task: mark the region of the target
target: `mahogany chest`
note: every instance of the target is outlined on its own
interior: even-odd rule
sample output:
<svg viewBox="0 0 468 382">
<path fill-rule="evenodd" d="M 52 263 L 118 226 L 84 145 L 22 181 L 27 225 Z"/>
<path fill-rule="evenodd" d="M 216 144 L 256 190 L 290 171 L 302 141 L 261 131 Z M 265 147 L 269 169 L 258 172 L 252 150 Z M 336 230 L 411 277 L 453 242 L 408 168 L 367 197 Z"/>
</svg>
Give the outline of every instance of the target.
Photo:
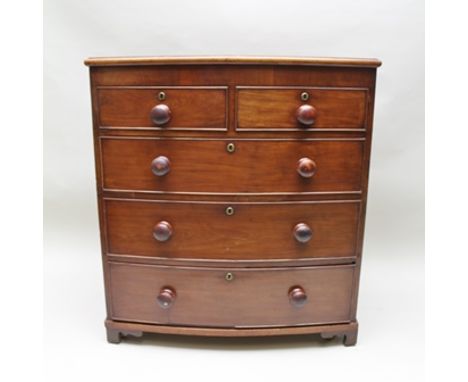
<svg viewBox="0 0 468 382">
<path fill-rule="evenodd" d="M 90 68 L 98 202 L 107 311 L 107 341 L 117 343 L 124 336 L 149 332 L 212 336 L 258 336 L 319 333 L 325 338 L 342 335 L 346 346 L 356 344 L 358 327 L 356 314 L 364 229 L 376 75 L 380 61 L 372 59 L 210 57 L 91 58 L 84 61 Z"/>
</svg>

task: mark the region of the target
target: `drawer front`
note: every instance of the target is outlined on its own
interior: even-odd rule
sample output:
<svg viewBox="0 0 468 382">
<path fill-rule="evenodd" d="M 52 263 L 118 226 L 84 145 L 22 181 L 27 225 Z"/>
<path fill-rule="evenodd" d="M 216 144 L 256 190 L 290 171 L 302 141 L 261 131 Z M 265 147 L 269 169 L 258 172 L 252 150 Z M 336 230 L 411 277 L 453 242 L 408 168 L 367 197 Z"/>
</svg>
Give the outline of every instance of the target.
<svg viewBox="0 0 468 382">
<path fill-rule="evenodd" d="M 226 88 L 222 87 L 208 88 L 155 88 L 107 87 L 98 89 L 99 117 L 100 127 L 154 128 L 180 130 L 203 130 L 207 129 L 226 130 L 227 126 L 226 112 L 227 106 Z"/>
<path fill-rule="evenodd" d="M 239 88 L 237 92 L 237 129 L 268 129 L 272 130 L 283 129 L 289 129 L 312 130 L 321 128 L 330 129 L 365 129 L 367 94 L 367 89 L 321 88 L 265 89 Z M 309 121 L 303 117 L 312 117 Z M 305 95 L 306 101 L 300 98 Z"/>
<path fill-rule="evenodd" d="M 163 258 L 210 259 L 236 259 L 243 260 L 354 257 L 360 206 L 360 201 L 249 203 L 191 202 L 161 201 L 142 201 L 106 199 L 104 208 L 106 216 L 108 252 L 114 254 L 146 256 Z"/>
<path fill-rule="evenodd" d="M 117 320 L 179 325 L 225 327 L 286 326 L 346 322 L 350 321 L 350 306 L 354 269 L 353 265 L 324 267 L 260 269 L 255 268 L 239 270 L 204 268 L 184 268 L 110 263 L 110 272 L 112 303 L 112 318 Z"/>
<path fill-rule="evenodd" d="M 236 140 L 138 139 L 119 139 L 106 137 L 101 139 L 101 144 L 103 167 L 103 188 L 111 190 L 128 190 L 152 192 L 260 193 L 279 192 L 283 193 L 332 192 L 356 192 L 361 190 L 361 172 L 364 140 L 293 140 L 287 141 Z M 155 175 L 152 170 L 152 164 L 155 158 L 167 158 L 169 171 L 163 175 Z M 307 168 L 311 171 L 308 177 L 299 173 L 301 158 L 312 165 Z"/>
</svg>

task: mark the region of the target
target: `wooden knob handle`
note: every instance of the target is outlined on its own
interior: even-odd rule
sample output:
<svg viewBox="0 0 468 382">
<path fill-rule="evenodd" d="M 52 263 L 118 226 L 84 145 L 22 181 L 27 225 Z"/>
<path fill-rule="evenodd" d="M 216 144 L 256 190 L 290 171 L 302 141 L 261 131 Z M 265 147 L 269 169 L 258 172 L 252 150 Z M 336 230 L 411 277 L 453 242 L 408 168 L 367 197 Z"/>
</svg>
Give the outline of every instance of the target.
<svg viewBox="0 0 468 382">
<path fill-rule="evenodd" d="M 307 296 L 304 289 L 299 286 L 295 286 L 290 289 L 288 294 L 290 303 L 294 306 L 297 307 L 302 307 L 307 301 Z"/>
<path fill-rule="evenodd" d="M 163 287 L 165 288 L 162 288 L 157 297 L 157 301 L 161 308 L 166 309 L 170 308 L 174 303 L 176 299 L 176 293 L 172 288 L 168 287 Z"/>
<path fill-rule="evenodd" d="M 303 158 L 299 159 L 297 166 L 297 171 L 299 175 L 305 178 L 309 178 L 313 176 L 317 170 L 317 166 L 315 162 L 309 158 L 304 157 L 306 158 Z"/>
<path fill-rule="evenodd" d="M 305 104 L 299 107 L 296 112 L 296 117 L 299 122 L 304 125 L 308 126 L 313 124 L 314 123 L 317 116 L 317 112 L 316 108 L 311 105 Z"/>
<path fill-rule="evenodd" d="M 157 240 L 163 242 L 169 240 L 173 233 L 173 229 L 170 223 L 166 221 L 161 221 L 154 226 L 153 231 L 153 237 Z"/>
<path fill-rule="evenodd" d="M 154 159 L 153 160 L 151 164 L 151 169 L 154 175 L 159 176 L 163 176 L 167 174 L 170 170 L 170 162 L 168 158 L 164 156 L 159 156 Z"/>
<path fill-rule="evenodd" d="M 171 111 L 169 107 L 167 105 L 163 104 L 158 104 L 152 108 L 150 115 L 151 119 L 152 120 L 154 124 L 159 126 L 168 123 L 171 118 Z"/>
<path fill-rule="evenodd" d="M 293 232 L 296 240 L 301 243 L 305 243 L 309 241 L 312 237 L 312 231 L 310 227 L 307 224 L 303 223 L 298 223 L 294 228 Z"/>
</svg>

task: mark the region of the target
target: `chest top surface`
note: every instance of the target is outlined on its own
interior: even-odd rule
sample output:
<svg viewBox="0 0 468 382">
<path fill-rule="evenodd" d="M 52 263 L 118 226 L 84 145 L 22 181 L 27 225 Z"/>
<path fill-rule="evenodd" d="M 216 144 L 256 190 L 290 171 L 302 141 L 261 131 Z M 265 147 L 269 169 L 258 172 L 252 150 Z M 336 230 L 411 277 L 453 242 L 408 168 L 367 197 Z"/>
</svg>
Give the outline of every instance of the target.
<svg viewBox="0 0 468 382">
<path fill-rule="evenodd" d="M 372 58 L 343 58 L 321 57 L 278 57 L 236 56 L 167 56 L 163 57 L 90 57 L 83 62 L 89 66 L 152 65 L 185 64 L 191 65 L 210 64 L 260 65 L 293 65 L 316 66 L 360 67 L 378 67 L 382 64 L 380 60 Z"/>
</svg>

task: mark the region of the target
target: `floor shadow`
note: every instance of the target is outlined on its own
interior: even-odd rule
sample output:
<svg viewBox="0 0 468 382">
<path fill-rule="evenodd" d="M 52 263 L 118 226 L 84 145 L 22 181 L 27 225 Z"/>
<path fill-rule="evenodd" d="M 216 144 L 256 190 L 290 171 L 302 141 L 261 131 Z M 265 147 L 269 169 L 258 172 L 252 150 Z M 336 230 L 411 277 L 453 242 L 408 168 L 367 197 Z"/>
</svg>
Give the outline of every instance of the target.
<svg viewBox="0 0 468 382">
<path fill-rule="evenodd" d="M 187 336 L 181 335 L 144 333 L 142 337 L 134 337 L 130 336 L 122 338 L 122 344 L 136 344 L 161 347 L 198 349 L 226 351 L 263 350 L 292 349 L 290 348 L 323 348 L 333 346 L 342 346 L 342 336 L 337 336 L 329 340 L 322 339 L 319 334 L 296 335 L 286 336 L 254 337 L 235 337 L 231 338 L 219 337 Z"/>
</svg>

